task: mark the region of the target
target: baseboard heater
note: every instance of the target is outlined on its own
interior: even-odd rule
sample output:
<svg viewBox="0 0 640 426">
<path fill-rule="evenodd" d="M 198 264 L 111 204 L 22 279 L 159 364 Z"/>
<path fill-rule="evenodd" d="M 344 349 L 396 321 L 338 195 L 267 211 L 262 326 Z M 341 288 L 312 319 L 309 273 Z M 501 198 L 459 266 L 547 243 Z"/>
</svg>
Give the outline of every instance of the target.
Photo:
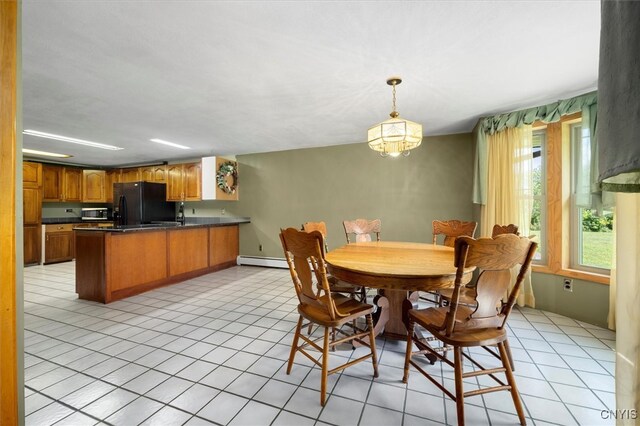
<svg viewBox="0 0 640 426">
<path fill-rule="evenodd" d="M 284 258 L 267 257 L 247 256 L 237 256 L 237 264 L 240 265 L 256 266 L 278 268 L 283 268 L 287 270 L 288 266 Z"/>
</svg>

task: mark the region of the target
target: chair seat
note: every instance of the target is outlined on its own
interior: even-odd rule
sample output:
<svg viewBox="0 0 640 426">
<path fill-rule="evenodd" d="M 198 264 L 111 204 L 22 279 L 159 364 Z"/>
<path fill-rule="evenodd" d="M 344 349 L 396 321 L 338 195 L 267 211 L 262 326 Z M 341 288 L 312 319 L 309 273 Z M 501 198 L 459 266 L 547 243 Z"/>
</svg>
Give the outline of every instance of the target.
<svg viewBox="0 0 640 426">
<path fill-rule="evenodd" d="M 328 313 L 322 311 L 316 308 L 312 305 L 298 305 L 298 312 L 306 319 L 320 325 L 327 327 L 340 327 L 344 324 L 352 321 L 362 316 L 372 313 L 374 308 L 372 305 L 360 302 L 352 298 L 337 294 L 333 294 L 332 297 L 337 310 L 342 317 L 332 320 Z"/>
<path fill-rule="evenodd" d="M 424 328 L 444 343 L 453 346 L 460 346 L 465 347 L 494 345 L 507 339 L 506 330 L 494 327 L 475 329 L 464 329 L 447 336 L 445 330 L 442 330 L 449 307 L 440 307 L 417 310 L 413 309 L 409 311 L 409 318 Z M 463 322 L 474 311 L 474 307 L 460 306 L 459 304 L 456 314 L 456 322 Z"/>
<path fill-rule="evenodd" d="M 462 287 L 459 297 L 458 302 L 459 304 L 468 305 L 476 305 L 476 301 L 475 299 L 476 295 L 476 291 L 475 287 Z M 450 302 L 453 297 L 454 288 L 448 288 L 439 290 L 440 298 L 449 302 Z"/>
</svg>

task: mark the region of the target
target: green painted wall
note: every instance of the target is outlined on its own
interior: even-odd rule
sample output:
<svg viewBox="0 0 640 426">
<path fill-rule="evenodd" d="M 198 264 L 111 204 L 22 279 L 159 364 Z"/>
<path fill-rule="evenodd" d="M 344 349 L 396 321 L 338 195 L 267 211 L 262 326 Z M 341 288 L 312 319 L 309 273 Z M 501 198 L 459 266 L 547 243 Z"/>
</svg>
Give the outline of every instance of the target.
<svg viewBox="0 0 640 426">
<path fill-rule="evenodd" d="M 563 289 L 563 281 L 565 277 L 551 274 L 539 273 L 532 273 L 532 281 L 536 302 L 536 308 L 552 312 L 592 324 L 598 325 L 606 328 L 609 303 L 609 286 L 601 284 L 577 279 L 573 279 L 573 292 L 568 292 Z"/>
<path fill-rule="evenodd" d="M 328 228 L 328 241 L 330 249 L 344 244 L 343 219 L 380 218 L 382 222 L 382 239 L 431 242 L 431 220 L 455 218 L 469 221 L 472 217 L 470 197 L 472 177 L 472 139 L 469 133 L 425 138 L 421 146 L 413 151 L 409 157 L 383 158 L 371 151 L 365 143 L 244 155 L 238 155 L 240 178 L 240 200 L 236 202 L 210 202 L 185 203 L 187 214 L 193 216 L 192 209 L 196 209 L 195 216 L 219 216 L 223 207 L 227 215 L 251 217 L 252 224 L 240 225 L 240 254 L 254 256 L 283 257 L 278 234 L 281 227 L 300 227 L 304 221 L 326 221 Z M 264 251 L 258 251 L 261 244 Z"/>
</svg>

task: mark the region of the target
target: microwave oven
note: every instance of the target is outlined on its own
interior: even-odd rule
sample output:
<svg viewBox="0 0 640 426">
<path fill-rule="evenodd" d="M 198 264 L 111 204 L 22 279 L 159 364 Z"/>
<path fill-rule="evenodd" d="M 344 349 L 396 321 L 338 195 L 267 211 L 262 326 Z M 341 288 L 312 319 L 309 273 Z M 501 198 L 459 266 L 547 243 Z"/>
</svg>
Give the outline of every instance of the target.
<svg viewBox="0 0 640 426">
<path fill-rule="evenodd" d="M 81 208 L 81 219 L 84 221 L 106 221 L 111 219 L 111 209 L 106 207 L 102 208 Z"/>
</svg>

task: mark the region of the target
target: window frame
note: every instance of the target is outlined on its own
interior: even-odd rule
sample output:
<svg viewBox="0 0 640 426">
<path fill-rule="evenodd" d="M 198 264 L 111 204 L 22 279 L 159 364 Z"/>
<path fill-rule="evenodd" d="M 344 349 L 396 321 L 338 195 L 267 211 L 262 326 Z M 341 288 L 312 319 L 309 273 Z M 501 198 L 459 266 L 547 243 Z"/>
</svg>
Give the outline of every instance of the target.
<svg viewBox="0 0 640 426">
<path fill-rule="evenodd" d="M 545 123 L 539 122 L 533 123 L 533 129 L 546 128 L 546 198 L 546 236 L 540 238 L 545 238 L 546 248 L 546 262 L 540 261 L 532 266 L 532 271 L 552 274 L 604 284 L 610 284 L 609 273 L 594 272 L 576 269 L 571 267 L 571 210 L 572 200 L 571 175 L 572 171 L 571 160 L 570 125 L 582 121 L 580 112 L 563 116 L 560 121 L 552 123 Z"/>
<path fill-rule="evenodd" d="M 541 135 L 540 151 L 542 186 L 541 193 L 539 196 L 533 195 L 533 200 L 540 200 L 540 241 L 542 244 L 538 251 L 540 254 L 540 258 L 533 260 L 533 264 L 547 265 L 547 228 L 546 224 L 547 220 L 547 187 L 546 164 L 546 126 L 532 129 L 532 134 L 534 138 L 539 135 Z"/>
</svg>

